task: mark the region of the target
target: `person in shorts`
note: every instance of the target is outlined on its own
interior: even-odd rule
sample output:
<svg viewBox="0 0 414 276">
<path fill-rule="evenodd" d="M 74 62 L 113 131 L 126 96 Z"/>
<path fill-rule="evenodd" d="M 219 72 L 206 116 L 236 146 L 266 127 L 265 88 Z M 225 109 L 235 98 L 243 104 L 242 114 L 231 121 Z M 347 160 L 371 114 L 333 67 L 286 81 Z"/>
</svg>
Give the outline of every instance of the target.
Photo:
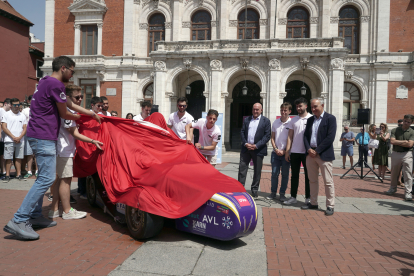
<svg viewBox="0 0 414 276">
<path fill-rule="evenodd" d="M 21 167 L 23 171 L 27 162 L 27 168 L 28 168 L 27 172 L 24 176 L 25 180 L 33 175 L 32 169 L 32 165 L 34 160 L 34 157 L 33 152 L 28 141 L 27 140 L 27 135 L 25 135 L 24 138 L 24 154 L 26 163 Z M 23 109 L 22 113 L 25 115 L 27 123 L 29 122 L 30 118 L 30 107 L 27 107 Z M 30 104 L 33 96 L 31 94 L 28 98 L 28 102 L 30 106 Z M 34 174 L 35 174 L 37 178 L 38 170 L 36 162 L 35 161 L 36 170 Z"/>
<path fill-rule="evenodd" d="M 6 174 L 5 163 L 4 156 L 3 158 L 4 152 L 4 142 L 5 134 L 2 129 L 1 131 L 0 146 L 0 163 L 1 167 L 0 168 L 2 173 L 1 177 L 2 181 L 4 179 Z M 11 103 L 10 98 L 6 98 L 3 104 L 3 107 L 0 108 L 0 123 L 1 125 L 1 121 L 5 113 L 10 111 L 11 109 Z"/>
<path fill-rule="evenodd" d="M 87 212 L 78 211 L 70 206 L 70 190 L 73 174 L 73 159 L 76 149 L 75 139 L 85 142 L 95 144 L 96 147 L 102 150 L 100 146 L 102 143 L 87 137 L 79 133 L 77 127 L 76 122 L 72 120 L 67 120 L 61 119 L 61 121 L 57 143 L 56 172 L 57 178 L 54 185 L 52 205 L 48 217 L 52 219 L 60 216 L 59 213 L 59 201 L 61 201 L 63 209 L 62 218 L 65 219 L 78 219 L 86 217 Z M 75 104 L 79 105 L 82 100 L 81 91 L 81 87 L 72 84 L 66 85 L 66 97 L 70 99 Z M 69 112 L 76 113 L 68 108 Z"/>
<path fill-rule="evenodd" d="M 199 143 L 194 144 L 196 147 L 210 163 L 214 168 L 217 163 L 217 145 L 221 138 L 221 132 L 218 126 L 215 125 L 216 122 L 219 115 L 216 110 L 210 109 L 205 119 L 201 118 L 190 123 L 186 124 L 186 138 L 188 144 L 192 144 L 193 132 L 192 134 L 191 128 L 199 129 Z"/>
<path fill-rule="evenodd" d="M 343 164 L 342 169 L 345 169 L 346 157 L 348 155 L 350 159 L 351 167 L 353 166 L 353 143 L 355 140 L 355 134 L 351 131 L 349 131 L 349 127 L 348 126 L 344 126 L 344 131 L 341 136 L 340 141 L 342 142 L 341 151 L 341 155 L 343 158 Z"/>
<path fill-rule="evenodd" d="M 3 182 L 10 182 L 10 172 L 13 156 L 15 154 L 15 159 L 16 177 L 19 181 L 24 179 L 21 173 L 21 163 L 24 156 L 24 140 L 23 138 L 26 133 L 27 123 L 26 118 L 20 111 L 20 101 L 16 98 L 11 99 L 12 107 L 11 112 L 5 113 L 2 119 L 2 128 L 5 134 L 4 144 L 5 142 L 4 151 L 4 158 L 6 161 L 6 175 Z"/>
</svg>

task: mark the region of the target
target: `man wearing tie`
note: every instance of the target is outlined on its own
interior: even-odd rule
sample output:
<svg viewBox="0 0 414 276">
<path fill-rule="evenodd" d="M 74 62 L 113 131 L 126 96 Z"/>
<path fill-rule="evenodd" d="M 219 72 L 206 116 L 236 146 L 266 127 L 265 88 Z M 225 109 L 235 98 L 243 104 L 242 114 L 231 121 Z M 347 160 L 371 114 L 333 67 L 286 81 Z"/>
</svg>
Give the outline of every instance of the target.
<svg viewBox="0 0 414 276">
<path fill-rule="evenodd" d="M 238 180 L 243 186 L 245 185 L 246 177 L 250 160 L 253 160 L 254 166 L 254 171 L 253 180 L 251 188 L 251 192 L 253 199 L 258 197 L 257 193 L 259 189 L 263 159 L 267 154 L 267 143 L 270 139 L 271 135 L 271 124 L 269 119 L 261 115 L 262 111 L 262 105 L 259 103 L 255 103 L 252 111 L 253 115 L 248 117 L 244 120 L 241 132 L 242 146 L 240 157 Z"/>
<path fill-rule="evenodd" d="M 313 99 L 311 102 L 311 109 L 314 116 L 310 117 L 307 121 L 304 137 L 304 142 L 307 153 L 306 161 L 310 186 L 310 191 L 311 201 L 309 204 L 302 206 L 302 209 L 318 209 L 318 200 L 319 182 L 318 184 L 319 169 L 321 170 L 321 174 L 324 182 L 327 208 L 324 215 L 333 215 L 334 211 L 334 206 L 335 196 L 332 169 L 332 161 L 335 160 L 333 145 L 337 128 L 335 116 L 324 112 L 324 106 L 319 99 Z"/>
</svg>

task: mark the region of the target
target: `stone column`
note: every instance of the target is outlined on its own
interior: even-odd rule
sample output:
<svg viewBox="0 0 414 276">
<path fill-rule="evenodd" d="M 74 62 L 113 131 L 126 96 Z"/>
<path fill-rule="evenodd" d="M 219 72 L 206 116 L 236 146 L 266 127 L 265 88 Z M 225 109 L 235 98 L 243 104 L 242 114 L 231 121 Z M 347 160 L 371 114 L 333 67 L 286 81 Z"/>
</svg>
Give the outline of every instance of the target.
<svg viewBox="0 0 414 276">
<path fill-rule="evenodd" d="M 129 54 L 130 55 L 135 54 L 133 51 L 134 28 L 134 13 L 135 9 L 134 6 L 134 0 L 125 0 L 124 3 L 124 25 L 123 46 L 123 55 Z"/>
<path fill-rule="evenodd" d="M 271 59 L 269 62 L 269 91 L 268 114 L 269 118 L 272 122 L 280 112 L 280 107 L 286 94 L 283 87 L 280 87 L 280 80 L 281 68 L 279 59 Z"/>
<path fill-rule="evenodd" d="M 343 59 L 337 58 L 333 58 L 331 61 L 331 67 L 329 79 L 330 87 L 329 103 L 330 105 L 331 114 L 335 116 L 337 121 L 337 130 L 335 140 L 334 144 L 333 142 L 334 147 L 339 149 L 341 145 L 339 141 L 339 138 L 342 132 L 343 110 L 343 96 L 344 74 L 344 63 Z"/>
<path fill-rule="evenodd" d="M 390 4 L 391 0 L 380 0 L 382 1 L 378 1 L 377 28 L 377 51 L 380 52 L 383 50 L 386 52 L 390 51 L 389 50 L 389 46 L 390 22 Z M 361 17 L 361 23 L 363 20 L 365 21 L 363 17 Z"/>
<path fill-rule="evenodd" d="M 360 19 L 360 30 L 361 34 L 360 43 L 360 54 L 369 54 L 369 41 L 370 33 L 369 35 L 370 21 L 370 16 L 361 16 Z"/>
<path fill-rule="evenodd" d="M 321 19 L 319 23 L 321 34 L 320 32 L 322 38 L 330 37 L 330 3 L 333 1 L 327 0 L 322 0 L 320 4 L 320 6 L 322 14 Z"/>
<path fill-rule="evenodd" d="M 374 94 L 373 92 L 374 102 L 373 100 L 374 105 L 371 111 L 371 122 L 378 124 L 384 122 L 385 124 L 387 117 L 387 111 L 388 87 L 389 65 L 381 65 L 377 64 L 375 69 L 375 73 Z M 382 66 L 386 68 L 377 68 Z"/>
<path fill-rule="evenodd" d="M 310 20 L 310 38 L 315 38 L 319 37 L 318 25 L 319 21 L 319 17 L 311 17 Z"/>
<path fill-rule="evenodd" d="M 44 54 L 45 52 L 45 57 L 53 57 L 54 55 L 54 30 L 55 8 L 55 0 L 46 0 L 45 5 L 45 49 Z"/>
<path fill-rule="evenodd" d="M 216 109 L 219 113 L 224 111 L 222 108 L 222 86 L 222 79 L 221 81 L 222 75 L 222 63 L 219 59 L 214 59 L 210 61 L 211 74 L 210 72 L 211 79 L 210 81 L 211 85 L 209 93 L 210 91 L 210 109 Z"/>
<path fill-rule="evenodd" d="M 218 39 L 228 39 L 227 32 L 228 24 L 229 24 L 228 20 L 228 16 L 227 12 L 228 6 L 229 1 L 219 1 L 220 9 L 220 17 L 219 32 L 217 35 Z"/>
<path fill-rule="evenodd" d="M 166 63 L 163 61 L 155 61 L 154 64 L 155 77 L 154 78 L 154 85 L 153 102 L 154 104 L 159 106 L 159 112 L 164 115 L 165 118 L 168 119 L 169 113 L 167 105 L 169 102 L 167 103 L 165 91 L 166 87 L 165 83 L 166 79 Z"/>
<path fill-rule="evenodd" d="M 74 44 L 74 54 L 75 56 L 80 55 L 80 48 L 81 32 L 80 34 L 81 25 L 79 24 L 75 24 L 74 27 L 75 31 Z"/>
<path fill-rule="evenodd" d="M 172 22 L 172 41 L 179 41 L 180 39 L 180 35 L 182 27 L 181 10 L 181 6 L 183 5 L 182 1 L 173 1 L 173 5 Z"/>
<path fill-rule="evenodd" d="M 229 92 L 223 92 L 223 96 L 225 97 L 225 109 L 226 111 L 224 115 L 223 126 L 223 130 L 224 130 L 222 134 L 224 136 L 223 139 L 224 144 L 230 148 L 230 122 L 231 118 L 230 113 L 231 105 L 233 101 L 233 99 L 228 97 Z M 227 126 L 228 123 L 228 128 Z"/>
<path fill-rule="evenodd" d="M 102 55 L 102 33 L 103 23 L 99 23 L 97 24 L 98 30 L 98 40 L 97 51 L 97 55 Z"/>
</svg>

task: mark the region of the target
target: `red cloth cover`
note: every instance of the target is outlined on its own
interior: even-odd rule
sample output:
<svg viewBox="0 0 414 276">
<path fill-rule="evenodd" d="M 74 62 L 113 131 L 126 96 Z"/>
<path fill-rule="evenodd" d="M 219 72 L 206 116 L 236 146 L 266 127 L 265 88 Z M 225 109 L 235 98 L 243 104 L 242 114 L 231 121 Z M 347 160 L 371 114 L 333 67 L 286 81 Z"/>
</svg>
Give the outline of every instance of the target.
<svg viewBox="0 0 414 276">
<path fill-rule="evenodd" d="M 138 122 L 131 120 L 104 116 L 101 126 L 94 120 L 87 116 L 83 116 L 77 121 L 80 133 L 103 143 L 103 151 L 96 149 L 95 145 L 77 141 L 77 151 L 74 162 L 74 175 L 78 177 L 85 177 L 93 174 L 97 171 L 110 199 L 114 203 L 120 202 L 147 212 L 169 218 L 179 218 L 190 214 L 208 201 L 217 192 L 247 192 L 238 181 L 219 172 L 209 163 L 193 145 L 189 145 L 183 140 L 179 139 L 173 131 L 167 127 L 164 117 L 159 113 L 153 113 L 143 122 Z"/>
</svg>

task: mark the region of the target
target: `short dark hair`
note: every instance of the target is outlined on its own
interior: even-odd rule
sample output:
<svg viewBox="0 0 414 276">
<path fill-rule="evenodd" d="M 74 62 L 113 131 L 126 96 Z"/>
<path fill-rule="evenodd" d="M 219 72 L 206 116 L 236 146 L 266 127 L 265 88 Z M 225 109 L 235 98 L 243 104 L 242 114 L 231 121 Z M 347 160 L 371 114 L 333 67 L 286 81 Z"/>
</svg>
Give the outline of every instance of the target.
<svg viewBox="0 0 414 276">
<path fill-rule="evenodd" d="M 92 97 L 91 100 L 91 104 L 96 105 L 94 104 L 101 103 L 102 103 L 101 97 Z"/>
<path fill-rule="evenodd" d="M 135 116 L 131 113 L 127 113 L 126 117 L 127 119 L 130 114 L 133 118 Z"/>
<path fill-rule="evenodd" d="M 76 63 L 70 58 L 66 56 L 59 56 L 54 59 L 52 63 L 52 68 L 54 72 L 58 72 L 62 66 L 64 66 L 68 68 L 73 67 L 75 67 Z"/>
<path fill-rule="evenodd" d="M 118 115 L 118 112 L 116 111 L 111 111 L 111 114 L 114 113 L 117 115 Z"/>
<path fill-rule="evenodd" d="M 19 102 L 20 104 L 20 100 L 16 98 L 12 98 L 11 100 L 10 98 L 11 103 L 15 102 Z"/>
<path fill-rule="evenodd" d="M 140 102 L 142 103 L 140 104 L 142 108 L 147 107 L 148 107 L 152 108 L 152 104 L 148 101 L 142 101 L 144 102 Z"/>
<path fill-rule="evenodd" d="M 103 103 L 104 100 L 107 101 L 109 100 L 104 96 L 103 96 L 100 97 Z"/>
<path fill-rule="evenodd" d="M 187 106 L 188 102 L 188 99 L 185 97 L 179 97 L 177 100 L 177 105 L 180 101 L 181 102 L 185 101 Z"/>
<path fill-rule="evenodd" d="M 307 99 L 303 98 L 305 97 L 301 97 L 297 99 L 296 99 L 294 103 L 295 106 L 299 104 L 303 104 L 308 105 L 308 103 Z"/>
<path fill-rule="evenodd" d="M 68 96 L 72 96 L 74 91 L 81 91 L 82 89 L 81 87 L 73 84 L 68 84 L 68 86 L 67 84 L 65 88 L 66 92 L 67 97 Z"/>
<path fill-rule="evenodd" d="M 280 108 L 282 109 L 283 108 L 288 108 L 289 111 L 293 110 L 292 109 L 292 105 L 288 102 L 283 102 L 285 103 L 281 104 Z"/>
<path fill-rule="evenodd" d="M 414 120 L 414 116 L 410 114 L 406 114 L 405 116 L 404 114 L 404 119 L 407 119 L 411 120 L 412 123 Z"/>
<path fill-rule="evenodd" d="M 207 116 L 213 115 L 217 116 L 215 117 L 218 118 L 219 114 L 217 110 L 211 109 L 210 109 L 207 114 Z"/>
<path fill-rule="evenodd" d="M 30 95 L 29 97 L 28 95 L 28 100 L 31 101 L 33 96 L 34 95 Z"/>
<path fill-rule="evenodd" d="M 398 124 L 403 123 L 403 119 L 399 119 L 398 122 Z"/>
<path fill-rule="evenodd" d="M 10 98 L 6 98 L 4 102 L 4 103 L 11 104 L 11 99 Z"/>
</svg>

